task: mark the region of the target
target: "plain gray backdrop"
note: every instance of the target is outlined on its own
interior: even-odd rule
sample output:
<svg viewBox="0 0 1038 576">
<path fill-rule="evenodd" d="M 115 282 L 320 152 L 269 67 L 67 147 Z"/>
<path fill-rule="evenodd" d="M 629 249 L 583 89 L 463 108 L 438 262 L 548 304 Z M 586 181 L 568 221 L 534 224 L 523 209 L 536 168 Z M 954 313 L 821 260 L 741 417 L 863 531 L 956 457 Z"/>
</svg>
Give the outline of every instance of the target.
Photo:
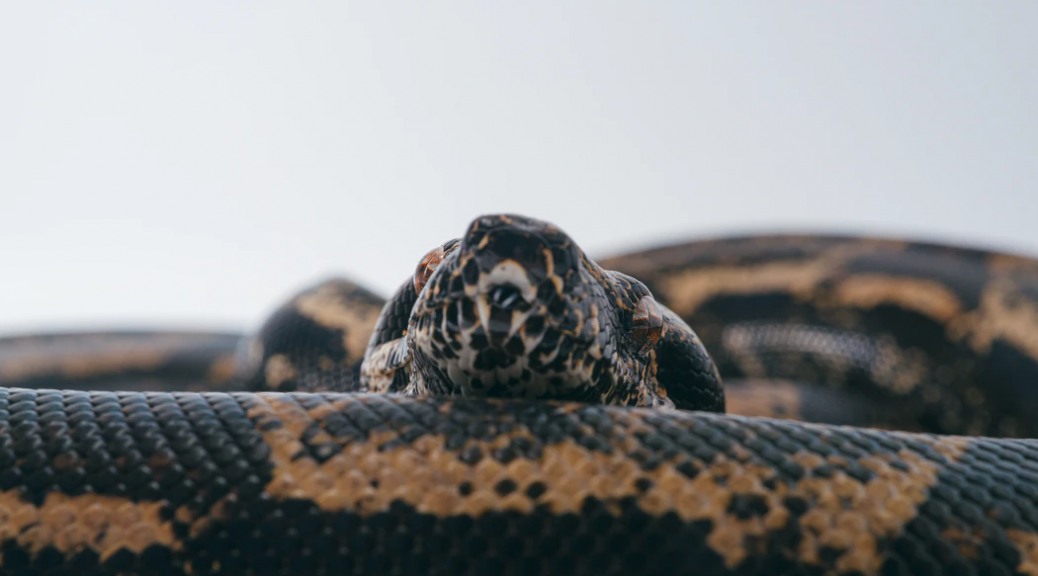
<svg viewBox="0 0 1038 576">
<path fill-rule="evenodd" d="M 249 329 L 291 292 L 329 274 L 346 274 L 387 293 L 407 277 L 426 249 L 458 234 L 479 213 L 512 211 L 547 219 L 565 228 L 594 256 L 675 240 L 739 232 L 798 230 L 897 235 L 1038 253 L 1038 1 L 993 2 L 581 2 L 557 3 L 450 2 L 286 3 L 282 2 L 72 3 L 6 2 L 0 14 L 0 332 L 73 328 L 150 326 Z"/>
</svg>

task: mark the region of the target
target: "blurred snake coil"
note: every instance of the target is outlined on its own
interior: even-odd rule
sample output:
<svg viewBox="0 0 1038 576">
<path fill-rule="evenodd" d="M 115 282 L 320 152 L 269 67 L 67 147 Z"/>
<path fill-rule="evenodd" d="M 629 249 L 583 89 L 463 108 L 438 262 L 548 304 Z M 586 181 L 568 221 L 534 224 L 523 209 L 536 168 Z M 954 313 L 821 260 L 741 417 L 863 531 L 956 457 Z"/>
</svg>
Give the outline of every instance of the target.
<svg viewBox="0 0 1038 576">
<path fill-rule="evenodd" d="M 460 238 L 435 247 L 389 300 L 343 278 L 327 279 L 291 297 L 252 334 L 122 331 L 11 336 L 0 340 L 0 575 L 388 575 L 461 574 L 656 575 L 708 574 L 897 575 L 1038 575 L 1038 439 L 1038 379 L 1038 260 L 1008 254 L 894 239 L 806 235 L 763 235 L 695 241 L 592 261 L 560 228 L 516 214 L 477 217 Z"/>
</svg>

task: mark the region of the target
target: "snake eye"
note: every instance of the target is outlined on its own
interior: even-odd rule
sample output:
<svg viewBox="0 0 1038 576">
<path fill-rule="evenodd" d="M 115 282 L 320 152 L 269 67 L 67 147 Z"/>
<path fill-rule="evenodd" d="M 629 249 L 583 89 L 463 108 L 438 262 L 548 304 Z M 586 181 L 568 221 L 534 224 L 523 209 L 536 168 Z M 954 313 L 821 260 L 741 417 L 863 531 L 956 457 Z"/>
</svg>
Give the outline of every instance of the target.
<svg viewBox="0 0 1038 576">
<path fill-rule="evenodd" d="M 634 311 L 632 323 L 632 336 L 639 355 L 644 355 L 654 348 L 661 338 L 663 331 L 663 313 L 660 306 L 652 296 L 646 295 L 639 300 Z"/>
<path fill-rule="evenodd" d="M 446 253 L 443 245 L 429 251 L 422 259 L 416 268 L 413 278 L 415 291 L 420 294 L 426 283 L 443 259 Z"/>
</svg>

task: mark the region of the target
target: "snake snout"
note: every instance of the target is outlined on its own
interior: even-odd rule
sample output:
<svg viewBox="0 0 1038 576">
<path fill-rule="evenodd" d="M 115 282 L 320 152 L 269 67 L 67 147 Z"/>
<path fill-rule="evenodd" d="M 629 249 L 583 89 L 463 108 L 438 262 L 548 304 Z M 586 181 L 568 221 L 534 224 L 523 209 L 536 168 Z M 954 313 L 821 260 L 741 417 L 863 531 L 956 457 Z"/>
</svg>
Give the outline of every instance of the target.
<svg viewBox="0 0 1038 576">
<path fill-rule="evenodd" d="M 473 287 L 466 291 L 474 298 L 481 323 L 487 331 L 491 345 L 502 347 L 532 318 L 538 317 L 542 323 L 551 318 L 553 323 L 561 322 L 567 307 L 559 299 L 559 291 L 577 277 L 575 270 L 580 261 L 576 246 L 566 234 L 550 224 L 521 216 L 502 215 L 481 217 L 472 224 L 462 241 L 461 251 L 468 260 L 466 284 Z"/>
<path fill-rule="evenodd" d="M 462 241 L 462 250 L 473 255 L 480 272 L 491 273 L 503 263 L 511 263 L 525 271 L 531 283 L 536 284 L 552 276 L 564 277 L 573 269 L 578 260 L 574 257 L 575 245 L 567 235 L 552 225 L 535 219 L 511 215 L 483 216 L 473 222 Z"/>
</svg>

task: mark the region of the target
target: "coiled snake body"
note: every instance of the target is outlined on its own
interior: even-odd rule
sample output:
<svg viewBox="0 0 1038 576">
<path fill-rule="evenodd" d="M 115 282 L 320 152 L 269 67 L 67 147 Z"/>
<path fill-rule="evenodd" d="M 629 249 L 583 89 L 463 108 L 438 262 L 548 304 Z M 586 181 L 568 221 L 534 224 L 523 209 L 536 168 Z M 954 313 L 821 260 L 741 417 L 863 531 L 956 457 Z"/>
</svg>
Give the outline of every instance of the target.
<svg viewBox="0 0 1038 576">
<path fill-rule="evenodd" d="M 808 236 L 748 237 L 689 243 L 593 262 L 557 227 L 520 216 L 488 216 L 475 220 L 461 239 L 436 247 L 389 302 L 345 280 L 329 280 L 301 293 L 275 312 L 255 335 L 129 332 L 11 337 L 0 343 L 0 447 L 0 573 L 6 574 L 879 574 L 1038 574 L 1038 440 L 1038 351 L 1038 262 L 1024 257 L 893 240 Z"/>
</svg>

